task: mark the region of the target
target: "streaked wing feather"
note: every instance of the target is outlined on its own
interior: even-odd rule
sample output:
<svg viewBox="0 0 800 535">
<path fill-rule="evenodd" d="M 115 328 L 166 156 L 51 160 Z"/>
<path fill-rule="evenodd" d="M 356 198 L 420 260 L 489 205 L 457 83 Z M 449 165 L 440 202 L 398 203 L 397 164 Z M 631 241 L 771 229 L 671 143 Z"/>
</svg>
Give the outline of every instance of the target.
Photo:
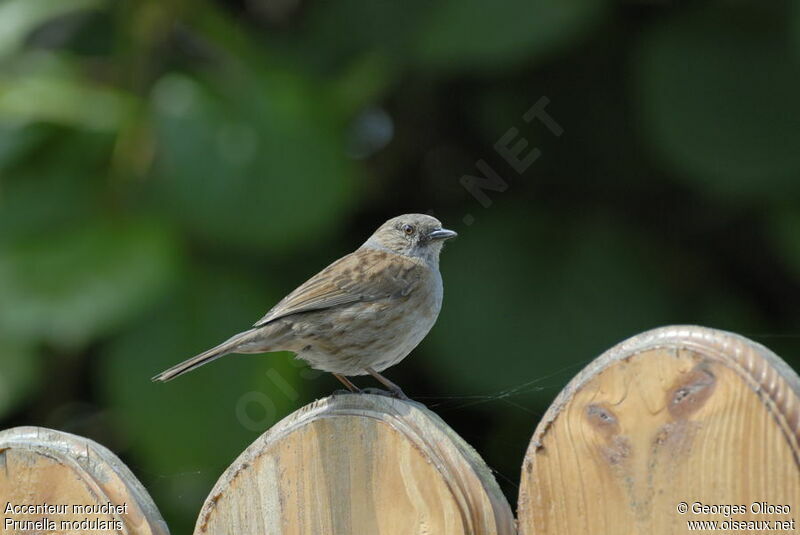
<svg viewBox="0 0 800 535">
<path fill-rule="evenodd" d="M 324 309 L 353 303 L 395 298 L 408 295 L 423 275 L 423 267 L 401 256 L 370 249 L 360 249 L 335 262 L 310 279 L 287 296 L 253 326 L 259 327 L 280 318 L 297 313 Z"/>
</svg>

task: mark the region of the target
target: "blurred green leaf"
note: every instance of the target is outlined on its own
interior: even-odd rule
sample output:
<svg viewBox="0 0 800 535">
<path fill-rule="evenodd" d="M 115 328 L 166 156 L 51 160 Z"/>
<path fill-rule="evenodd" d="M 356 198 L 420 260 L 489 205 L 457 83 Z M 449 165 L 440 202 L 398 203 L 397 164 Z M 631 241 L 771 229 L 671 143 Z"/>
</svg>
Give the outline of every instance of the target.
<svg viewBox="0 0 800 535">
<path fill-rule="evenodd" d="M 419 58 L 423 64 L 446 69 L 497 69 L 515 65 L 525 60 L 537 60 L 579 39 L 591 28 L 603 19 L 608 5 L 605 0 L 502 0 L 488 4 L 479 0 L 447 0 L 430 7 L 430 20 L 423 24 L 416 50 Z"/>
<path fill-rule="evenodd" d="M 8 336 L 8 333 L 0 333 L 0 418 L 14 408 L 34 391 L 40 376 L 39 360 L 33 344 L 29 342 L 23 342 Z"/>
<path fill-rule="evenodd" d="M 94 8 L 102 5 L 105 0 L 2 0 L 0 4 L 0 59 L 18 51 L 24 43 L 26 37 L 37 27 L 49 20 L 72 12 Z"/>
<path fill-rule="evenodd" d="M 379 101 L 398 74 L 395 65 L 386 60 L 384 56 L 377 54 L 368 54 L 360 57 L 351 64 L 339 76 L 335 84 L 331 86 L 332 95 L 343 116 L 350 116 Z"/>
<path fill-rule="evenodd" d="M 638 79 L 641 102 L 643 133 L 656 155 L 668 164 L 679 176 L 685 175 L 713 191 L 743 196 L 755 195 L 784 197 L 789 191 L 800 191 L 797 177 L 800 170 L 800 104 L 800 63 L 791 51 L 788 21 L 779 3 L 738 4 L 714 4 L 713 8 L 687 11 L 654 27 L 643 39 L 638 57 Z"/>
<path fill-rule="evenodd" d="M 108 153 L 111 149 L 113 139 L 107 134 L 63 129 L 41 124 L 30 124 L 24 127 L 6 130 L 8 139 L 0 128 L 0 146 L 7 146 L 5 157 L 0 156 L 0 224 L 0 244 L 36 237 L 83 221 L 104 202 Z"/>
<path fill-rule="evenodd" d="M 42 138 L 42 131 L 34 126 L 20 122 L 20 123 L 0 124 L 0 171 L 16 161 L 19 157 L 23 155 Z M 0 174 L 0 187 L 2 184 L 4 175 Z M 0 190 L 0 203 L 2 203 L 2 190 Z"/>
<path fill-rule="evenodd" d="M 196 81 L 184 76 L 172 75 L 161 80 L 155 88 L 155 110 L 159 144 L 159 193 L 167 204 L 168 211 L 195 234 L 209 241 L 251 250 L 278 249 L 296 244 L 309 235 L 331 232 L 331 224 L 357 197 L 354 166 L 344 155 L 343 128 L 334 112 L 327 108 L 322 94 L 313 91 L 295 77 L 280 74 L 259 80 L 260 86 L 249 86 L 257 80 L 239 80 L 229 84 L 228 93 L 221 97 Z"/>
<path fill-rule="evenodd" d="M 131 113 L 135 102 L 133 98 L 116 89 L 93 83 L 81 76 L 76 66 L 49 53 L 26 54 L 23 67 L 0 73 L 0 121 L 13 123 L 41 121 L 80 127 L 95 130 L 116 130 Z"/>
<path fill-rule="evenodd" d="M 193 518 L 219 475 L 258 434 L 296 407 L 297 400 L 292 394 L 302 392 L 300 375 L 288 354 L 229 356 L 165 384 L 151 382 L 150 378 L 158 372 L 220 342 L 251 325 L 277 297 L 277 292 L 267 292 L 262 285 L 246 274 L 221 267 L 194 272 L 185 277 L 168 302 L 111 344 L 98 375 L 118 431 L 146 465 L 142 467 L 141 473 L 159 476 L 148 485 L 168 517 L 178 514 Z"/>
<path fill-rule="evenodd" d="M 155 300 L 174 277 L 177 260 L 177 248 L 169 233 L 161 226 L 140 222 L 122 222 L 107 220 L 76 228 L 54 229 L 48 233 L 5 244 L 0 252 L 0 323 L 9 331 L 27 338 L 42 339 L 58 346 L 74 349 L 87 343 L 91 338 L 105 333 L 138 314 Z"/>
</svg>

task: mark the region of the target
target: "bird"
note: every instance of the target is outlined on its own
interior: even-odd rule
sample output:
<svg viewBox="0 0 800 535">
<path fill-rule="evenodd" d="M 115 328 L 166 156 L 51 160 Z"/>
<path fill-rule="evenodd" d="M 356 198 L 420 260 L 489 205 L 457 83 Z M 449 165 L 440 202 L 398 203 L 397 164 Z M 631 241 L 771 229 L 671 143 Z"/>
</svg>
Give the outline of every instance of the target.
<svg viewBox="0 0 800 535">
<path fill-rule="evenodd" d="M 443 299 L 443 282 L 439 267 L 440 254 L 446 241 L 457 236 L 456 232 L 444 228 L 437 218 L 424 214 L 406 214 L 387 220 L 355 251 L 337 260 L 288 294 L 250 328 L 233 336 L 216 346 L 176 365 L 153 377 L 153 381 L 166 382 L 225 355 L 290 351 L 315 369 L 331 373 L 351 392 L 361 391 L 348 377 L 370 375 L 386 387 L 393 396 L 408 400 L 401 388 L 380 373 L 398 363 L 413 351 L 429 332 L 438 319 Z"/>
</svg>

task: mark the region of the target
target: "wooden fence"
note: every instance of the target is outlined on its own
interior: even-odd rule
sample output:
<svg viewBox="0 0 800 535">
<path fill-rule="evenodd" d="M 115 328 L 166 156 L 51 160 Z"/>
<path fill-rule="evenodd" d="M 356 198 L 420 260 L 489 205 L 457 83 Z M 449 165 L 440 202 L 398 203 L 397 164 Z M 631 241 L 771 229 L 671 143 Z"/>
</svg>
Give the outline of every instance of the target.
<svg viewBox="0 0 800 535">
<path fill-rule="evenodd" d="M 800 379 L 781 359 L 762 346 L 734 334 L 697 327 L 669 327 L 643 333 L 616 346 L 589 364 L 558 396 L 535 431 L 523 462 L 516 520 L 488 468 L 472 448 L 423 405 L 372 395 L 336 395 L 299 409 L 262 435 L 222 474 L 199 513 L 194 534 L 338 535 L 581 534 L 671 534 L 692 531 L 689 522 L 717 522 L 716 532 L 754 531 L 769 525 L 773 532 L 795 533 L 800 515 Z M 10 504 L 104 505 L 103 514 L 87 515 L 108 522 L 105 533 L 160 535 L 169 531 L 143 487 L 112 453 L 90 440 L 51 430 L 26 427 L 0 432 L 0 504 L 5 511 L 0 533 L 98 533 L 78 526 L 85 512 L 27 514 L 5 510 Z M 73 531 L 52 525 L 21 528 L 8 521 L 73 520 Z M 694 531 L 710 532 L 713 526 L 697 524 Z"/>
</svg>

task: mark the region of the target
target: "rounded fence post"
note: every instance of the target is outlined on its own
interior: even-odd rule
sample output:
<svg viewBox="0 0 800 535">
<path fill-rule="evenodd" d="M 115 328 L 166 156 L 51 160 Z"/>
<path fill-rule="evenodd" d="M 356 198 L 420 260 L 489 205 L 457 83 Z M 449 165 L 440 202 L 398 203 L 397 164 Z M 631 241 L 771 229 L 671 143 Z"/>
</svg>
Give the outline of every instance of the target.
<svg viewBox="0 0 800 535">
<path fill-rule="evenodd" d="M 439 418 L 419 404 L 368 394 L 342 394 L 320 400 L 293 413 L 265 433 L 243 452 L 221 477 L 206 501 L 196 524 L 195 534 L 263 533 L 272 535 L 427 534 L 468 535 L 508 535 L 515 532 L 512 512 L 489 470 L 475 452 Z"/>
<path fill-rule="evenodd" d="M 0 432 L 0 505 L 2 509 L 0 533 L 113 533 L 123 535 L 168 535 L 168 530 L 160 514 L 145 489 L 121 461 L 106 448 L 89 439 L 58 431 L 37 427 L 17 427 Z"/>
<path fill-rule="evenodd" d="M 619 344 L 588 365 L 559 395 L 535 431 L 523 465 L 518 518 L 520 535 L 618 533 L 654 535 L 704 531 L 736 532 L 769 523 L 771 530 L 794 531 L 800 518 L 800 380 L 789 366 L 765 347 L 734 334 L 701 327 L 679 326 L 648 331 Z"/>
</svg>

